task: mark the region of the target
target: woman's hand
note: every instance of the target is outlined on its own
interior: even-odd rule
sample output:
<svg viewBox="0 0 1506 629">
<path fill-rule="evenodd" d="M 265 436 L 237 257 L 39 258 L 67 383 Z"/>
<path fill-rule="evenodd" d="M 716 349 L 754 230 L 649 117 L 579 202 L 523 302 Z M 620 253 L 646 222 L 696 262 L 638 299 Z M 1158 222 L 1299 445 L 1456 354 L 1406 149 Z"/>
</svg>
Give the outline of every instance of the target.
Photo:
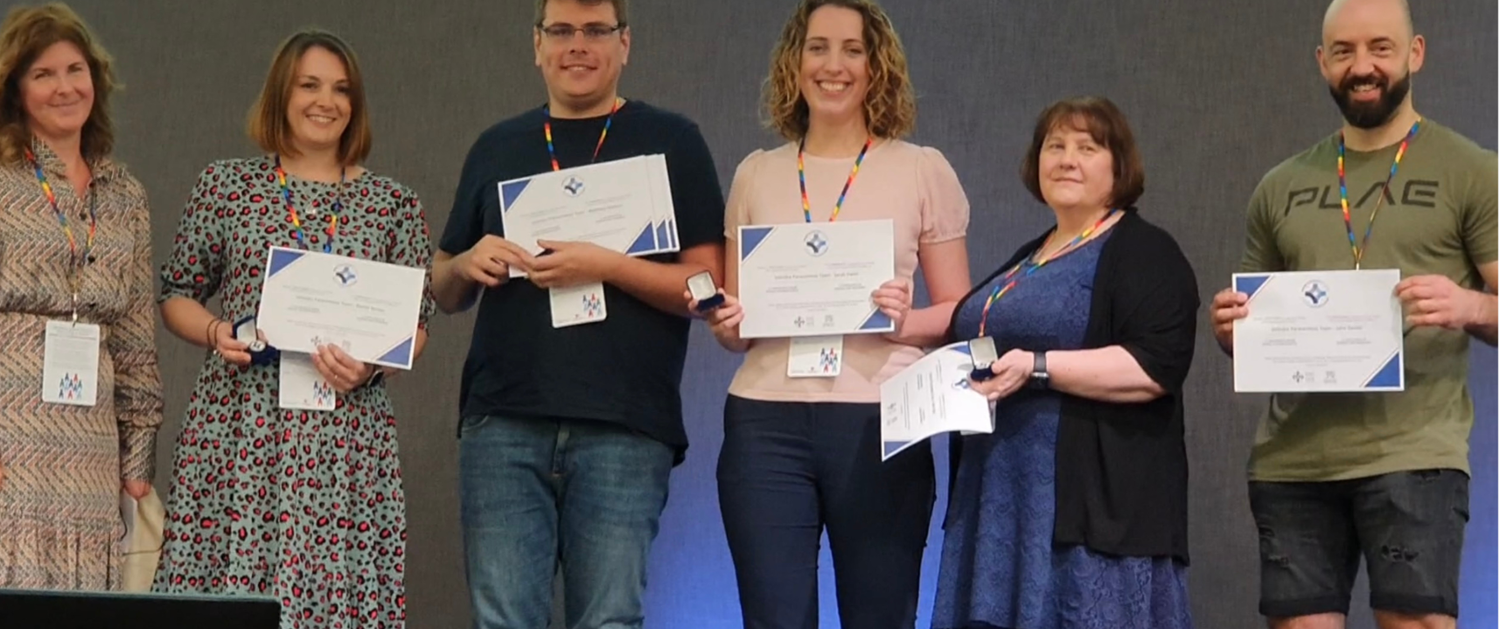
<svg viewBox="0 0 1506 629">
<path fill-rule="evenodd" d="M 210 324 L 209 335 L 212 340 L 214 353 L 225 361 L 231 364 L 244 367 L 251 364 L 252 358 L 249 352 L 249 346 L 235 338 L 232 324 L 223 320 L 216 319 Z M 257 336 L 265 343 L 265 338 L 258 329 Z"/>
<path fill-rule="evenodd" d="M 994 376 L 982 382 L 970 381 L 970 385 L 974 390 L 983 395 L 991 402 L 995 402 L 1016 392 L 1025 385 L 1034 367 L 1034 357 L 1033 353 L 1017 349 L 1011 351 L 992 363 L 991 368 Z"/>
<path fill-rule="evenodd" d="M 355 360 L 336 345 L 320 345 L 317 352 L 312 355 L 313 364 L 319 373 L 330 386 L 340 393 L 347 393 L 365 384 L 371 377 L 375 370 L 375 366 Z"/>
<path fill-rule="evenodd" d="M 693 317 L 705 318 L 710 330 L 720 345 L 729 351 L 736 352 L 746 351 L 749 345 L 748 341 L 740 337 L 739 326 L 744 317 L 744 310 L 736 296 L 726 294 L 723 289 L 718 289 L 718 294 L 724 297 L 724 302 L 709 312 L 702 312 L 697 309 L 697 302 L 687 290 L 683 295 L 687 302 L 687 307 Z"/>
</svg>

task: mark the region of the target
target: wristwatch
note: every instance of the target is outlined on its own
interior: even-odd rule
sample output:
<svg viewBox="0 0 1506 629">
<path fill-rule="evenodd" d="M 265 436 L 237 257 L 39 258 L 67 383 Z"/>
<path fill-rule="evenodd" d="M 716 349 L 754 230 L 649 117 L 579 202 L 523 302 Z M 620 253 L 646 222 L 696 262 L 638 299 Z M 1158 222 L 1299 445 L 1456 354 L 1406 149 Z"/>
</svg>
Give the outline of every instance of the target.
<svg viewBox="0 0 1506 629">
<path fill-rule="evenodd" d="M 1029 375 L 1029 386 L 1034 389 L 1039 390 L 1049 389 L 1050 385 L 1050 378 L 1047 367 L 1046 352 L 1042 351 L 1037 351 L 1033 353 L 1034 358 L 1032 371 Z"/>
</svg>

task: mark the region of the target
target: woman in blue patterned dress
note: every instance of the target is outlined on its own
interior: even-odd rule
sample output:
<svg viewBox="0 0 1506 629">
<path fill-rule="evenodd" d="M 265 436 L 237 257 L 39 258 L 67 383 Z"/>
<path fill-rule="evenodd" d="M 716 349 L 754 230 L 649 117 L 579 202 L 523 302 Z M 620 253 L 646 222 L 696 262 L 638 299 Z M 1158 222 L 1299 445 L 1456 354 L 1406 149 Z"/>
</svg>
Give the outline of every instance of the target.
<svg viewBox="0 0 1506 629">
<path fill-rule="evenodd" d="M 215 162 L 202 173 L 183 214 L 171 255 L 161 271 L 164 322 L 177 336 L 209 350 L 192 395 L 175 452 L 162 562 L 155 584 L 157 591 L 270 595 L 282 602 L 282 629 L 404 627 L 405 523 L 394 414 L 380 371 L 328 345 L 312 356 L 283 353 L 280 362 L 256 363 L 232 331 L 233 323 L 257 312 L 269 247 L 282 246 L 428 269 L 431 249 L 424 214 L 413 191 L 359 166 L 371 145 L 361 77 L 353 54 L 345 43 L 329 33 L 310 31 L 291 36 L 278 52 L 250 122 L 250 134 L 268 155 Z M 278 395 L 294 373 L 316 374 L 336 392 L 332 409 Z M 433 309 L 426 287 L 415 340 L 419 351 L 426 337 L 423 327 Z M 203 305 L 216 294 L 223 296 L 222 318 L 211 314 Z"/>
<path fill-rule="evenodd" d="M 1199 299 L 1193 270 L 1170 235 L 1141 218 L 1135 205 L 1145 182 L 1133 136 L 1121 112 L 1106 99 L 1082 98 L 1058 102 L 1041 113 L 1022 171 L 1023 183 L 1056 214 L 1054 228 L 1027 244 L 958 305 L 951 329 L 954 340 L 991 336 L 1001 357 L 992 364 L 993 377 L 973 386 L 996 404 L 994 433 L 953 439 L 953 479 L 933 626 L 938 629 L 1185 629 L 1191 626 L 1186 580 L 1187 481 L 1181 390 L 1193 355 Z"/>
</svg>

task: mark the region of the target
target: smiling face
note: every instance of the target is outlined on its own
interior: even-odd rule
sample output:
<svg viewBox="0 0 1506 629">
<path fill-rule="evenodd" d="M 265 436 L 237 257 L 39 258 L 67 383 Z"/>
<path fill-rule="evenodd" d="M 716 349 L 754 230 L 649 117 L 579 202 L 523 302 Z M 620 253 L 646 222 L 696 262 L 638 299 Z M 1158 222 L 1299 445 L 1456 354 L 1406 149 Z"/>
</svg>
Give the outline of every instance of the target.
<svg viewBox="0 0 1506 629">
<path fill-rule="evenodd" d="M 35 134 L 45 139 L 59 139 L 77 137 L 87 123 L 94 104 L 95 93 L 92 75 L 86 58 L 77 46 L 70 42 L 64 41 L 48 46 L 20 76 L 21 101 L 28 128 Z"/>
<path fill-rule="evenodd" d="M 1376 128 L 1392 120 L 1409 96 L 1411 74 L 1421 69 L 1424 51 L 1422 38 L 1414 34 L 1404 6 L 1396 0 L 1351 0 L 1334 4 L 1325 19 L 1322 45 L 1317 52 L 1317 58 L 1331 95 L 1348 123 L 1362 129 Z"/>
<path fill-rule="evenodd" d="M 339 56 L 321 46 L 313 46 L 304 52 L 297 62 L 288 98 L 287 123 L 293 145 L 300 152 L 323 151 L 338 147 L 350 120 L 351 112 L 350 83 L 345 65 Z"/>
<path fill-rule="evenodd" d="M 542 23 L 534 31 L 535 64 L 541 70 L 551 99 L 577 110 L 589 110 L 613 98 L 630 50 L 630 32 L 619 21 L 611 2 L 589 4 L 573 0 L 553 0 L 544 7 Z"/>
<path fill-rule="evenodd" d="M 864 40 L 864 24 L 862 14 L 855 10 L 836 6 L 822 6 L 811 13 L 801 54 L 799 84 L 801 94 L 809 109 L 811 122 L 838 125 L 849 122 L 852 118 L 864 116 L 864 105 L 870 84 L 869 52 Z"/>
<path fill-rule="evenodd" d="M 1080 129 L 1070 119 L 1051 130 L 1041 147 L 1039 175 L 1041 195 L 1049 206 L 1056 209 L 1089 208 L 1100 208 L 1108 205 L 1115 183 L 1115 171 L 1112 151 L 1097 142 L 1089 132 Z"/>
</svg>

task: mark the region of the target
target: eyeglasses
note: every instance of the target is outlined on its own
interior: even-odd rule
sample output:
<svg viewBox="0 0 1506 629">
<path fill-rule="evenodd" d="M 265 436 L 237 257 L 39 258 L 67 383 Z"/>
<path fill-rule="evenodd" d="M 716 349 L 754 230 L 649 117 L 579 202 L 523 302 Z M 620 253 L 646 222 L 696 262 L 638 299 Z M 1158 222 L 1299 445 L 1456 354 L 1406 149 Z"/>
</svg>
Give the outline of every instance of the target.
<svg viewBox="0 0 1506 629">
<path fill-rule="evenodd" d="M 572 25 L 558 23 L 545 26 L 541 24 L 536 26 L 544 36 L 553 41 L 563 43 L 574 39 L 576 32 L 582 32 L 589 42 L 603 42 L 628 26 L 626 23 L 620 23 L 614 26 L 596 23 L 586 25 L 582 27 L 576 27 Z"/>
</svg>

